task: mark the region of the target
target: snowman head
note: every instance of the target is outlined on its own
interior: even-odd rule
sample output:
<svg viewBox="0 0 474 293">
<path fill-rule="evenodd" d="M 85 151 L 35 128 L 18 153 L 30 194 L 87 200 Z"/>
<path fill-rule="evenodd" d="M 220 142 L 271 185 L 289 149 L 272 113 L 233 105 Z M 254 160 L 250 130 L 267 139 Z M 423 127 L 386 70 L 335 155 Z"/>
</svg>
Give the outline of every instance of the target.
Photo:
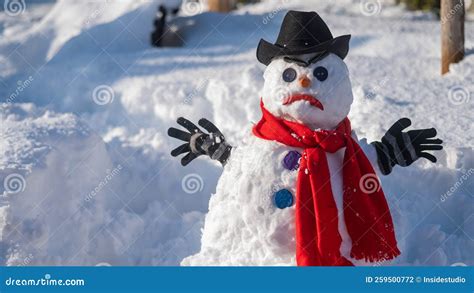
<svg viewBox="0 0 474 293">
<path fill-rule="evenodd" d="M 283 56 L 273 59 L 264 73 L 265 84 L 262 93 L 262 99 L 266 109 L 277 117 L 301 123 L 313 129 L 333 129 L 348 115 L 353 99 L 351 84 L 347 67 L 341 58 L 331 52 L 321 56 L 314 54 L 306 54 L 295 56 Z"/>
<path fill-rule="evenodd" d="M 277 39 L 274 45 L 262 39 L 257 47 L 257 59 L 263 64 L 268 66 L 264 75 L 265 82 L 262 97 L 265 106 L 274 116 L 302 123 L 314 129 L 333 129 L 348 115 L 353 98 L 347 67 L 343 61 L 349 50 L 350 35 L 345 35 L 334 38 L 327 25 L 316 12 L 289 11 L 285 16 Z"/>
</svg>

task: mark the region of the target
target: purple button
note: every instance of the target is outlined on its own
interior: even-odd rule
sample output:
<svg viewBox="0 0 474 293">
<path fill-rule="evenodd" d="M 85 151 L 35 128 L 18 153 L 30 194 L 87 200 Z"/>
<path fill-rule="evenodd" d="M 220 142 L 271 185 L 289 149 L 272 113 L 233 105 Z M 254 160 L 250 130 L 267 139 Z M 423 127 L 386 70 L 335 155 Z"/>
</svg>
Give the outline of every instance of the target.
<svg viewBox="0 0 474 293">
<path fill-rule="evenodd" d="M 283 163 L 284 168 L 288 169 L 289 170 L 297 170 L 299 166 L 299 159 L 301 158 L 301 154 L 299 152 L 295 151 L 290 151 L 284 158 L 282 163 Z"/>
</svg>

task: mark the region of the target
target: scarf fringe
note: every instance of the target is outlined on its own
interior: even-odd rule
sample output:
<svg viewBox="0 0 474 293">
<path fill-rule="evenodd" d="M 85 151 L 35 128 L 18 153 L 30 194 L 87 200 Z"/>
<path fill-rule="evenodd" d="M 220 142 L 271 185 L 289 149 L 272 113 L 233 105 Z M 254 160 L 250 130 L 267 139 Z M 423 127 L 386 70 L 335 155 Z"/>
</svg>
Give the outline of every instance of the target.
<svg viewBox="0 0 474 293">
<path fill-rule="evenodd" d="M 358 260 L 364 259 L 367 262 L 373 263 L 376 262 L 381 262 L 388 261 L 394 259 L 401 254 L 397 246 L 393 247 L 390 251 L 385 251 L 369 252 L 365 249 L 363 250 L 362 248 L 353 246 L 352 250 L 351 251 L 351 258 Z"/>
</svg>

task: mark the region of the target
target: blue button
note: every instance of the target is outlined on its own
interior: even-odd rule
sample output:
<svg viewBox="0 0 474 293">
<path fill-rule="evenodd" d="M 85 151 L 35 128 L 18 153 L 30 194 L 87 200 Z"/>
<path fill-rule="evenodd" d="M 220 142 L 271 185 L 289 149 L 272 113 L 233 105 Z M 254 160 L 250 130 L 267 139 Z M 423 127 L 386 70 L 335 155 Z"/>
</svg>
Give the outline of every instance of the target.
<svg viewBox="0 0 474 293">
<path fill-rule="evenodd" d="M 301 154 L 299 152 L 295 151 L 290 151 L 284 158 L 282 163 L 283 163 L 284 168 L 288 169 L 286 170 L 291 170 L 293 171 L 298 169 L 299 165 L 299 159 L 301 158 Z"/>
<path fill-rule="evenodd" d="M 282 209 L 292 206 L 294 202 L 294 198 L 292 194 L 289 190 L 285 189 L 282 189 L 274 193 L 273 199 L 274 203 L 277 208 Z"/>
</svg>

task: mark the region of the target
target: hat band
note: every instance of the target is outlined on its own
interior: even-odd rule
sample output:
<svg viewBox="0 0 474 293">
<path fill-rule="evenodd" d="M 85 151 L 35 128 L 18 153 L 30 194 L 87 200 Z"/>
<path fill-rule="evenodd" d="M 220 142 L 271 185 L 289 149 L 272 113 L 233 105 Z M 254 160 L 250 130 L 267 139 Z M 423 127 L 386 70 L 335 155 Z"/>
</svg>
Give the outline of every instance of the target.
<svg viewBox="0 0 474 293">
<path fill-rule="evenodd" d="M 302 49 L 306 47 L 310 48 L 321 44 L 322 43 L 316 42 L 314 41 L 316 40 L 311 40 L 305 39 L 307 40 L 301 39 L 303 40 L 292 40 L 288 42 L 279 42 L 275 45 L 277 45 L 284 48 L 291 48 Z"/>
</svg>

